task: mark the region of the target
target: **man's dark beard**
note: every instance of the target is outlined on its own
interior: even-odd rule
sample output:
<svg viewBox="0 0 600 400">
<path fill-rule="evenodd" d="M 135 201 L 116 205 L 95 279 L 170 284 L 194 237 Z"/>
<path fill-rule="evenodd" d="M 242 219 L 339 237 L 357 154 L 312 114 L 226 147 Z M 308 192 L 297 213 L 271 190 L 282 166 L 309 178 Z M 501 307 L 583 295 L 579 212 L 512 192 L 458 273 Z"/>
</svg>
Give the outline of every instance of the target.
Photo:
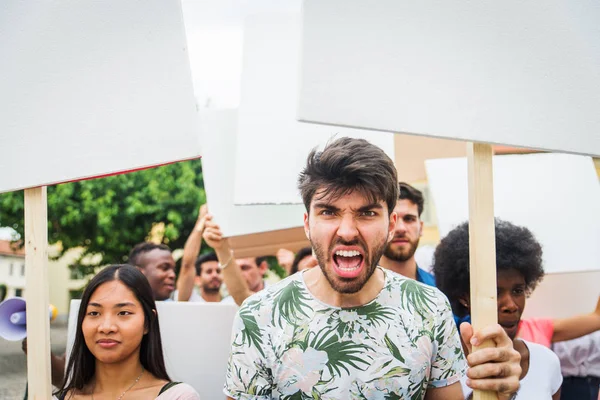
<svg viewBox="0 0 600 400">
<path fill-rule="evenodd" d="M 349 278 L 335 277 L 330 275 L 325 266 L 329 256 L 332 252 L 334 247 L 338 245 L 342 245 L 349 246 L 358 245 L 366 252 L 368 247 L 358 239 L 351 242 L 346 242 L 339 240 L 331 245 L 325 254 L 322 248 L 310 240 L 320 267 L 323 273 L 330 285 L 336 292 L 344 294 L 351 294 L 356 293 L 361 290 L 375 272 L 378 262 L 382 255 L 386 247 L 387 243 L 384 238 L 383 243 L 374 248 L 370 257 L 363 260 L 367 272 L 364 279 L 358 280 L 354 278 Z M 347 283 L 345 284 L 340 284 L 339 281 Z"/>
<path fill-rule="evenodd" d="M 202 291 L 207 294 L 214 294 L 219 292 L 220 291 L 220 287 L 214 288 L 215 287 L 211 287 L 203 286 Z"/>
<path fill-rule="evenodd" d="M 403 253 L 392 250 L 392 243 L 386 246 L 385 250 L 383 254 L 385 257 L 394 261 L 403 262 L 407 261 L 413 257 L 419 244 L 419 239 L 414 244 L 409 242 L 410 246 L 407 251 Z"/>
</svg>

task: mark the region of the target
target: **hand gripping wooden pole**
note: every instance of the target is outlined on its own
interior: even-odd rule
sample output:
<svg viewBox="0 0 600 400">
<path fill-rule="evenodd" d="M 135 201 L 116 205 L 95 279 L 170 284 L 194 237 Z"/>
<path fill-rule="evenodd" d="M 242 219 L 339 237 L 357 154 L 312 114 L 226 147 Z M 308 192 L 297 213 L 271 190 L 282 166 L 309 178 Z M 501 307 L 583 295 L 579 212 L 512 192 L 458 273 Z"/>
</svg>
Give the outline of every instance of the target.
<svg viewBox="0 0 600 400">
<path fill-rule="evenodd" d="M 27 371 L 29 399 L 50 399 L 52 391 L 50 365 L 50 332 L 48 311 L 49 307 L 47 240 L 47 191 L 45 186 L 31 189 L 26 189 L 24 194 L 25 228 L 26 299 L 27 347 Z"/>
<path fill-rule="evenodd" d="M 492 161 L 493 151 L 491 145 L 469 142 L 467 146 L 469 201 L 469 245 L 470 267 L 470 299 L 472 324 L 475 332 L 486 326 L 497 323 L 497 303 L 495 238 L 493 183 L 493 170 Z M 497 393 L 475 390 L 473 400 L 497 400 Z M 496 345 L 491 341 L 486 341 L 476 348 L 491 347 Z"/>
</svg>

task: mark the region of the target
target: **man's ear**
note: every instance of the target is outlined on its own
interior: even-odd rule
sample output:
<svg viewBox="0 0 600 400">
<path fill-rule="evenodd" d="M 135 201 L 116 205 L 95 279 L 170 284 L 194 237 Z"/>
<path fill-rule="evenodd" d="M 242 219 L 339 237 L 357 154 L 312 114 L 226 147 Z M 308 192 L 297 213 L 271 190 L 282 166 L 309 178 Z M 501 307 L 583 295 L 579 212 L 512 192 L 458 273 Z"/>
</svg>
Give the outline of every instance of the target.
<svg viewBox="0 0 600 400">
<path fill-rule="evenodd" d="M 394 212 L 393 211 L 390 215 L 389 220 L 388 232 L 388 236 L 387 243 L 391 242 L 393 238 L 395 233 L 395 229 L 397 221 L 398 215 Z"/>
<path fill-rule="evenodd" d="M 269 265 L 267 261 L 265 260 L 263 261 L 258 266 L 258 267 L 262 275 L 264 276 L 269 269 Z"/>
<path fill-rule="evenodd" d="M 423 228 L 424 224 L 423 221 L 420 221 L 420 228 L 419 237 L 422 237 L 423 235 Z"/>
<path fill-rule="evenodd" d="M 146 275 L 145 270 L 145 269 L 136 265 L 135 268 L 139 270 L 142 274 Z"/>
<path fill-rule="evenodd" d="M 304 215 L 304 228 L 305 234 L 308 240 L 310 240 L 309 220 L 309 216 L 307 212 L 305 212 Z"/>
</svg>

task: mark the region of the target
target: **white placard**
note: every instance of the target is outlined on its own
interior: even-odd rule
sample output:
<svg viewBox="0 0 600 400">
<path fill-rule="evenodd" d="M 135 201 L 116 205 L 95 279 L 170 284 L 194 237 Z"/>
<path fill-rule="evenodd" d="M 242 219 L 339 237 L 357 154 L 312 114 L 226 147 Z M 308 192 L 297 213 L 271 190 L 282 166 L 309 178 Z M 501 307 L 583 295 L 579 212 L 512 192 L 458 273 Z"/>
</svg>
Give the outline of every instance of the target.
<svg viewBox="0 0 600 400">
<path fill-rule="evenodd" d="M 197 157 L 201 154 L 199 132 L 181 8 L 179 0 L 110 0 L 95 2 L 73 0 L 26 3 L 16 0 L 2 1 L 0 16 L 0 147 L 0 170 L 5 171 L 0 178 L 0 192 L 100 176 Z"/>
<path fill-rule="evenodd" d="M 570 273 L 550 274 L 545 276 L 542 281 L 527 300 L 524 313 L 522 318 L 566 318 L 581 314 L 589 314 L 595 309 L 600 293 L 600 288 L 598 284 L 600 281 L 600 269 L 596 271 L 590 271 L 575 273 Z"/>
<path fill-rule="evenodd" d="M 380 0 L 375 4 L 362 0 L 304 0 L 301 73 L 298 118 L 304 121 L 526 147 L 600 156 L 600 3 L 595 0 L 569 2 L 558 0 L 521 1 L 517 0 L 449 1 Z"/>
<path fill-rule="evenodd" d="M 530 229 L 543 248 L 544 270 L 548 273 L 600 270 L 600 186 L 592 159 L 588 157 L 564 154 L 496 155 L 493 160 L 494 178 L 494 204 L 495 216 Z M 435 206 L 441 238 L 459 224 L 468 220 L 468 193 L 467 162 L 465 158 L 427 160 L 426 165 L 429 187 Z"/>
<path fill-rule="evenodd" d="M 235 108 L 239 106 L 241 72 L 242 66 L 243 25 L 246 15 L 259 12 L 282 12 L 299 9 L 300 0 L 201 0 L 182 0 L 183 12 L 184 17 L 196 97 L 200 108 L 220 109 L 227 108 Z"/>
<path fill-rule="evenodd" d="M 193 386 L 200 395 L 200 399 L 217 399 L 224 398 L 223 390 L 229 353 L 231 346 L 231 333 L 237 306 L 225 304 L 191 303 L 167 302 L 160 301 L 156 302 L 159 319 L 164 358 L 168 374 L 173 381 L 184 382 Z M 69 315 L 67 345 L 67 356 L 69 357 L 74 343 L 80 300 L 72 300 Z"/>
<path fill-rule="evenodd" d="M 205 153 L 203 160 L 203 173 L 205 189 L 210 212 L 214 217 L 214 221 L 219 224 L 225 236 L 236 236 L 303 226 L 303 214 L 305 210 L 303 205 L 257 205 L 235 206 L 234 201 L 234 189 L 235 159 L 236 149 L 239 145 L 236 140 L 237 120 L 237 110 L 232 110 L 202 111 L 202 125 L 205 133 L 203 146 Z M 247 166 L 250 170 L 253 166 Z"/>
<path fill-rule="evenodd" d="M 362 131 L 343 128 L 303 124 L 296 121 L 296 108 L 300 37 L 300 7 L 296 13 L 264 13 L 247 17 L 244 29 L 244 50 L 241 100 L 239 114 L 235 180 L 235 204 L 278 204 L 301 203 L 301 198 L 297 188 L 298 175 L 306 163 L 306 159 L 311 149 L 317 146 L 322 146 L 333 137 L 361 137 L 380 147 L 393 159 L 394 147 L 393 134 Z"/>
</svg>

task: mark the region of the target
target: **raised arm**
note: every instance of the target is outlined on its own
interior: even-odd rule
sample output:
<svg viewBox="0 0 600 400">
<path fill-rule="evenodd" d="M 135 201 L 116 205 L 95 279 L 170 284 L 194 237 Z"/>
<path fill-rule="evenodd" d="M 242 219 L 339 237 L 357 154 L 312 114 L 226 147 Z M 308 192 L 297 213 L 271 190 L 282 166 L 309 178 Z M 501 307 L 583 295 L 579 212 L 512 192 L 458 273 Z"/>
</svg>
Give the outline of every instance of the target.
<svg viewBox="0 0 600 400">
<path fill-rule="evenodd" d="M 237 305 L 241 305 L 245 299 L 254 294 L 250 290 L 234 257 L 234 254 L 230 247 L 228 239 L 224 238 L 219 226 L 212 221 L 212 215 L 207 215 L 203 237 L 207 244 L 214 249 L 222 269 L 223 279 L 230 295 L 231 295 Z"/>
<path fill-rule="evenodd" d="M 600 295 L 595 310 L 588 314 L 584 314 L 571 317 L 553 320 L 554 326 L 554 332 L 552 338 L 552 342 L 557 342 L 575 339 L 594 332 L 600 329 Z"/>
<path fill-rule="evenodd" d="M 196 272 L 195 266 L 195 262 L 201 249 L 202 235 L 204 231 L 205 221 L 207 213 L 207 208 L 205 203 L 200 209 L 198 218 L 194 228 L 190 234 L 184 246 L 184 251 L 182 259 L 181 269 L 178 277 L 176 285 L 178 293 L 177 301 L 188 301 L 192 294 Z"/>
<path fill-rule="evenodd" d="M 280 266 L 282 266 L 285 270 L 287 275 L 290 275 L 290 273 L 293 263 L 295 255 L 292 251 L 282 248 L 278 250 L 276 254 L 277 260 Z"/>
</svg>

